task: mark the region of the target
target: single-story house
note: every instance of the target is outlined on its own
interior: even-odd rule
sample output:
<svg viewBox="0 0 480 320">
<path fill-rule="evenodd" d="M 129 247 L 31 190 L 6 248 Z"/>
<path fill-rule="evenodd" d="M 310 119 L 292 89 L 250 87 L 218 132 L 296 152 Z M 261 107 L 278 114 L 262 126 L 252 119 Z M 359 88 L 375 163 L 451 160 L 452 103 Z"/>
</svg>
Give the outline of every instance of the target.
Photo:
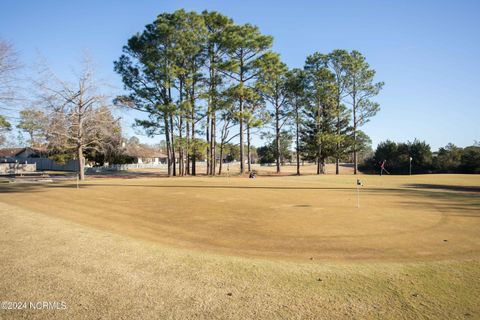
<svg viewBox="0 0 480 320">
<path fill-rule="evenodd" d="M 143 164 L 163 164 L 167 163 L 167 155 L 161 152 L 160 150 L 142 145 L 132 146 L 134 147 L 127 148 L 126 153 L 129 156 L 134 159 L 134 163 Z"/>
<path fill-rule="evenodd" d="M 163 164 L 167 163 L 167 155 L 164 154 L 160 152 L 153 152 L 139 156 L 136 157 L 136 163 L 141 164 Z"/>
<path fill-rule="evenodd" d="M 47 153 L 46 150 L 38 148 L 25 147 L 23 148 L 0 148 L 0 162 L 21 162 L 28 158 L 39 158 L 46 157 Z"/>
</svg>

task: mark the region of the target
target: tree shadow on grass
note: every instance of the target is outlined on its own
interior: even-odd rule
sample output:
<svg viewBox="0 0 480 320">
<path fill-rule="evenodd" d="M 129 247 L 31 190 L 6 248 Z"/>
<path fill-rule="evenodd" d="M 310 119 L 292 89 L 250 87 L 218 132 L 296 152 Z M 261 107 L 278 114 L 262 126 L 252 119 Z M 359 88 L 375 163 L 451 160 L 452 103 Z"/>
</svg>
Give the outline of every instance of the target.
<svg viewBox="0 0 480 320">
<path fill-rule="evenodd" d="M 427 184 L 410 184 L 406 185 L 407 188 L 420 189 L 444 190 L 448 191 L 465 192 L 469 192 L 480 193 L 480 186 L 471 186 L 449 185 Z"/>
<path fill-rule="evenodd" d="M 106 178 L 111 179 L 126 179 L 149 178 L 168 178 L 168 174 L 161 172 L 146 172 L 126 171 L 114 171 L 110 172 L 88 173 L 87 175 L 89 178 L 100 179 Z"/>
<path fill-rule="evenodd" d="M 24 182 L 22 183 L 0 183 L 0 195 L 10 193 L 24 193 L 39 192 L 43 192 L 49 189 L 68 189 L 77 188 L 77 185 L 73 183 L 46 182 L 30 182 L 26 183 Z"/>
<path fill-rule="evenodd" d="M 479 188 L 472 186 L 445 185 L 425 184 L 408 184 L 403 188 L 399 188 L 394 191 L 387 191 L 390 195 L 394 194 L 398 195 L 399 203 L 406 208 L 416 208 L 423 207 L 427 211 L 433 207 L 446 217 L 452 216 L 480 218 L 480 203 Z M 434 204 L 430 201 L 423 202 L 422 199 L 427 199 L 434 200 Z M 373 193 L 383 192 L 378 190 L 368 190 Z M 406 196 L 412 199 L 406 200 Z"/>
</svg>

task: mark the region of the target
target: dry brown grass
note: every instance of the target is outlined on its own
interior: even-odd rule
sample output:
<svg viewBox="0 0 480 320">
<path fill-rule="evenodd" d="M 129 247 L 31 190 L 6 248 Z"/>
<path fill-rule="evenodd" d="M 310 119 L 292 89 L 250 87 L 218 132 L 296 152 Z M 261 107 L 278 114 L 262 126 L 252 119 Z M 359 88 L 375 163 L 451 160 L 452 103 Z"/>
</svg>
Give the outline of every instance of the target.
<svg viewBox="0 0 480 320">
<path fill-rule="evenodd" d="M 432 175 L 408 177 L 362 176 L 361 207 L 356 207 L 355 176 L 261 177 L 257 179 L 231 178 L 211 178 L 97 179 L 88 181 L 78 190 L 70 183 L 48 184 L 0 184 L 0 249 L 2 253 L 0 300 L 64 300 L 69 308 L 64 311 L 0 311 L 1 318 L 159 318 L 264 318 L 449 318 L 480 317 L 480 262 L 480 221 L 479 176 Z"/>
</svg>

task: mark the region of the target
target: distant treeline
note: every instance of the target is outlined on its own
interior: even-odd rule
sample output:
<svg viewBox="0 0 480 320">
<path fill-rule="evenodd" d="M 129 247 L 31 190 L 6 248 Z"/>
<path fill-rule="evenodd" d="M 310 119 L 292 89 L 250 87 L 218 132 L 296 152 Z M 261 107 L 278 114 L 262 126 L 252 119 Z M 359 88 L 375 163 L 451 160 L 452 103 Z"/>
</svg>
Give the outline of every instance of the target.
<svg viewBox="0 0 480 320">
<path fill-rule="evenodd" d="M 359 169 L 366 173 L 379 173 L 381 163 L 385 160 L 385 167 L 388 172 L 392 174 L 409 174 L 411 160 L 411 174 L 434 173 L 480 173 L 480 147 L 477 142 L 475 145 L 463 148 L 450 144 L 441 148 L 436 152 L 432 152 L 430 147 L 426 142 L 417 140 L 410 142 L 403 143 L 403 142 L 398 143 L 388 140 L 379 144 L 372 157 L 366 159 Z"/>
</svg>

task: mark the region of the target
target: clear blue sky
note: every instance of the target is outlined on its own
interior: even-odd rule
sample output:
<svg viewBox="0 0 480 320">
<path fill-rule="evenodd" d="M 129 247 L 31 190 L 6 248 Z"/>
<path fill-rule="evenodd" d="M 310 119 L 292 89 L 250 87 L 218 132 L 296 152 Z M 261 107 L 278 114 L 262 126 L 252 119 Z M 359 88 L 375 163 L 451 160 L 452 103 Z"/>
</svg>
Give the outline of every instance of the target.
<svg viewBox="0 0 480 320">
<path fill-rule="evenodd" d="M 12 41 L 20 53 L 24 64 L 33 64 L 39 51 L 60 74 L 69 70 L 78 63 L 83 51 L 87 50 L 93 56 L 101 76 L 110 80 L 121 91 L 121 81 L 113 71 L 113 61 L 119 57 L 122 47 L 130 36 L 143 30 L 144 26 L 154 20 L 157 14 L 182 8 L 199 11 L 206 9 L 219 11 L 240 23 L 249 22 L 259 26 L 262 32 L 274 36 L 274 47 L 290 67 L 302 67 L 306 56 L 316 51 L 327 52 L 337 48 L 356 49 L 363 53 L 372 67 L 377 70 L 377 79 L 387 83 L 377 100 L 381 105 L 381 111 L 364 129 L 372 138 L 374 145 L 388 138 L 397 141 L 424 139 L 435 149 L 450 142 L 463 146 L 471 145 L 476 140 L 480 140 L 480 92 L 479 85 L 480 63 L 480 1 L 305 1 L 261 1 L 255 0 L 219 1 L 104 1 L 35 1 L 3 1 L 0 13 L 0 37 Z M 131 123 L 127 114 L 123 114 L 125 124 Z M 127 134 L 134 134 L 129 128 Z"/>
</svg>

